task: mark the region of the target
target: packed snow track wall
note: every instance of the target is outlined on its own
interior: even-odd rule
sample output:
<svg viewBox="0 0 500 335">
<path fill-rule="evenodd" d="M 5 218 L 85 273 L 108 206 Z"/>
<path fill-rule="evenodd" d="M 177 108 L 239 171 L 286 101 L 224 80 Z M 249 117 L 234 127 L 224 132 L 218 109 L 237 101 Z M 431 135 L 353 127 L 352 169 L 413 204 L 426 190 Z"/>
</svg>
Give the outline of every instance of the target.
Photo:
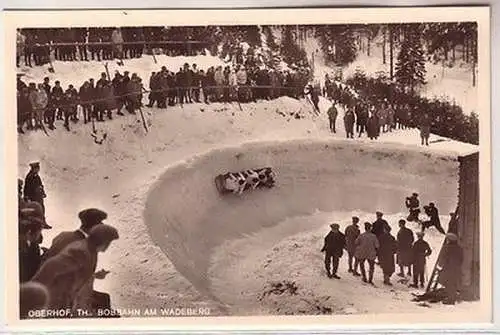
<svg viewBox="0 0 500 335">
<path fill-rule="evenodd" d="M 353 141 L 301 141 L 247 144 L 236 148 L 220 148 L 168 168 L 153 187 L 148 196 L 144 216 L 152 238 L 173 263 L 179 272 L 184 276 L 201 292 L 218 300 L 211 288 L 211 279 L 208 275 L 211 262 L 211 255 L 215 248 L 227 239 L 240 238 L 264 228 L 272 226 L 289 217 L 311 214 L 316 211 L 341 211 L 358 210 L 366 212 L 381 210 L 387 213 L 397 213 L 405 211 L 403 203 L 405 197 L 415 191 L 420 192 L 423 202 L 435 201 L 443 214 L 455 208 L 457 200 L 457 180 L 458 164 L 455 157 L 421 152 L 417 147 L 372 143 L 368 145 Z M 273 189 L 258 190 L 247 192 L 240 197 L 231 195 L 220 196 L 214 184 L 214 177 L 222 173 L 272 165 L 277 174 L 277 186 Z"/>
</svg>

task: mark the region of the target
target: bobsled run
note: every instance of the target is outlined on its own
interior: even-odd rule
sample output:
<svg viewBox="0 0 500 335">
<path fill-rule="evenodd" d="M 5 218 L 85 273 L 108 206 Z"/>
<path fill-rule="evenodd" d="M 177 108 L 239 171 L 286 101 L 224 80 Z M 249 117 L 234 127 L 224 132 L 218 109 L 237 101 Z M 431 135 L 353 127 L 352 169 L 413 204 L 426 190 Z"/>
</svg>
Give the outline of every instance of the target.
<svg viewBox="0 0 500 335">
<path fill-rule="evenodd" d="M 220 194 L 234 193 L 232 194 L 241 194 L 245 191 L 250 190 L 254 190 L 258 188 L 271 188 L 275 186 L 275 181 L 276 175 L 270 166 L 265 168 L 251 169 L 238 172 L 230 172 L 216 176 L 215 179 L 215 184 Z"/>
</svg>

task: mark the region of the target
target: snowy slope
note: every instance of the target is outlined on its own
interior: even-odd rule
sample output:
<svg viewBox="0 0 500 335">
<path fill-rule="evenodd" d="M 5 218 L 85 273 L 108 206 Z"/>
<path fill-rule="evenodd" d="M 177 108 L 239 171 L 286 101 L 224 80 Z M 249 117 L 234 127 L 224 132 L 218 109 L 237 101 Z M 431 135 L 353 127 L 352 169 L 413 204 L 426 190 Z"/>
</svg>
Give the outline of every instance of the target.
<svg viewBox="0 0 500 335">
<path fill-rule="evenodd" d="M 477 149 L 473 146 L 432 136 L 430 148 L 420 148 L 418 132 L 414 130 L 383 134 L 377 143 L 369 144 L 367 139 L 344 140 L 345 135 L 340 118 L 336 136 L 330 134 L 324 113 L 315 119 L 310 114 L 310 106 L 304 102 L 284 97 L 274 101 L 242 104 L 243 112 L 234 104 L 187 104 L 182 108 L 178 106 L 164 110 L 144 109 L 151 121 L 151 130 L 147 134 L 134 116 L 124 116 L 97 126 L 106 128 L 109 137 L 101 146 L 94 144 L 90 135 L 90 126 L 76 125 L 69 134 L 60 127 L 48 137 L 41 132 L 31 132 L 18 138 L 19 176 L 23 178 L 30 160 L 41 160 L 41 173 L 48 195 L 46 200 L 47 218 L 54 229 L 45 233 L 45 246 L 49 245 L 52 238 L 62 230 L 74 230 L 78 223 L 76 213 L 84 208 L 93 206 L 107 209 L 109 216 L 108 222 L 119 229 L 121 238 L 99 259 L 99 266 L 111 271 L 107 278 L 97 283 L 97 288 L 111 292 L 114 305 L 118 307 L 185 306 L 210 305 L 213 313 L 227 313 L 233 310 L 220 310 L 196 281 L 178 274 L 178 260 L 170 259 L 153 242 L 166 237 L 154 233 L 154 240 L 150 235 L 152 224 L 146 225 L 143 214 L 152 186 L 159 180 L 170 180 L 172 171 L 179 173 L 177 182 L 187 181 L 175 189 L 161 189 L 161 197 L 157 198 L 163 209 L 170 208 L 176 203 L 183 206 L 193 203 L 192 212 L 184 214 L 198 215 L 198 223 L 211 214 L 204 206 L 215 200 L 209 197 L 213 189 L 206 184 L 189 184 L 187 176 L 207 177 L 206 172 L 197 173 L 201 159 L 189 157 L 211 150 L 227 154 L 221 147 L 228 146 L 235 147 L 244 142 L 308 139 L 315 146 L 315 140 L 333 141 L 347 153 L 352 146 L 366 146 L 367 152 L 371 152 L 385 143 L 392 143 L 401 152 L 401 158 L 423 155 L 421 165 L 425 169 L 434 168 L 425 164 L 428 157 L 437 151 L 442 155 L 453 155 Z M 86 70 L 80 70 L 72 64 L 56 64 L 56 78 L 63 83 L 79 83 L 85 78 L 98 75 L 100 65 L 89 62 Z M 163 64 L 173 70 L 178 64 L 170 65 L 174 60 L 166 58 L 157 65 L 144 58 L 126 63 L 124 70 L 147 74 L 149 70 Z M 211 163 L 211 169 L 225 169 L 242 165 L 226 165 L 227 161 L 221 160 L 217 163 L 217 156 L 201 155 Z M 284 183 L 294 197 L 307 197 L 307 192 L 312 193 L 310 180 L 306 189 Z M 337 174 L 324 174 L 325 170 L 317 170 L 316 178 L 333 187 Z M 239 234 L 229 222 L 220 233 L 235 238 Z M 26 76 L 38 81 L 46 75 L 40 69 L 32 69 Z M 217 202 L 218 216 L 223 217 L 232 211 L 231 207 Z M 449 190 L 442 194 L 444 203 L 454 201 L 455 195 Z M 206 58 L 191 58 L 187 61 L 202 64 L 218 60 Z M 368 171 L 355 181 L 362 184 L 374 176 Z M 273 156 L 272 149 L 266 156 L 276 165 L 283 164 L 276 160 L 283 156 Z M 365 153 L 366 159 L 358 164 L 367 168 L 372 164 L 369 153 Z M 270 208 L 292 210 L 276 201 L 269 204 Z M 177 222 L 196 222 L 191 216 L 182 217 L 178 213 Z M 295 119 L 288 114 L 299 111 L 307 118 Z M 293 159 L 298 163 L 306 153 L 301 149 Z M 396 165 L 393 161 L 383 168 L 393 172 Z M 292 164 L 287 167 L 288 175 L 300 167 Z M 304 171 L 313 166 L 304 166 L 297 178 L 307 177 Z M 284 239 L 303 230 L 299 229 L 279 237 Z M 322 111 L 328 106 L 327 101 L 321 100 Z M 399 212 L 399 200 L 396 208 L 391 209 L 392 214 Z M 191 249 L 191 245 L 181 243 L 180 248 Z M 346 159 L 354 164 L 355 157 L 347 155 Z M 169 234 L 182 232 L 183 225 Z M 244 208 L 240 206 L 241 211 L 248 212 L 252 207 Z M 388 208 L 386 203 L 379 202 L 380 207 Z M 323 210 L 341 210 L 327 206 Z M 186 166 L 178 162 L 187 161 L 192 162 Z M 166 170 L 170 165 L 177 165 L 171 170 Z M 179 198 L 180 193 L 191 197 Z M 197 235 L 202 241 L 206 234 Z M 220 296 L 215 289 L 212 296 Z M 280 222 L 267 222 L 272 226 Z M 405 154 L 406 148 L 413 153 Z M 337 170 L 341 165 L 330 167 Z M 275 216 L 278 221 L 285 217 Z M 179 64 L 187 60 L 178 59 Z"/>
<path fill-rule="evenodd" d="M 471 66 L 459 63 L 453 68 L 445 67 L 442 63 L 436 64 L 430 62 L 426 62 L 426 80 L 427 84 L 421 89 L 421 95 L 430 98 L 437 98 L 453 102 L 462 107 L 464 113 L 469 114 L 472 112 L 478 113 L 477 104 L 478 95 L 477 86 L 472 86 L 472 71 Z M 385 72 L 388 76 L 390 71 L 388 46 L 386 49 L 386 64 L 383 64 L 382 57 L 382 45 L 380 36 L 372 42 L 370 56 L 365 52 L 358 51 L 357 59 L 343 69 L 344 79 L 352 76 L 358 68 L 365 72 L 369 76 L 375 76 L 380 72 Z M 325 65 L 322 53 L 317 38 L 308 37 L 304 47 L 309 57 L 314 52 L 315 76 L 317 80 L 324 81 L 324 74 L 328 73 L 332 74 L 332 69 Z M 394 64 L 397 63 L 397 49 L 394 54 Z"/>
</svg>

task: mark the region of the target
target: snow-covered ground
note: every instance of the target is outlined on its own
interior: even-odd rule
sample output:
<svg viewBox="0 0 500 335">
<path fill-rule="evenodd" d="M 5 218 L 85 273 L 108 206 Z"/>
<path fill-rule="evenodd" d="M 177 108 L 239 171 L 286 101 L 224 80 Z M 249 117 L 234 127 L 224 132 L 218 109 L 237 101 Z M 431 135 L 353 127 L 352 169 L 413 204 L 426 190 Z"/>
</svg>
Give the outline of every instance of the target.
<svg viewBox="0 0 500 335">
<path fill-rule="evenodd" d="M 306 102 L 283 97 L 273 101 L 243 104 L 241 112 L 236 104 L 187 104 L 162 110 L 143 108 L 152 122 L 149 132 L 145 132 L 137 118 L 129 115 L 97 125 L 106 128 L 108 139 L 101 145 L 94 144 L 90 135 L 91 127 L 78 124 L 68 133 L 60 126 L 47 137 L 41 131 L 19 136 L 19 176 L 24 177 L 32 160 L 41 160 L 41 173 L 48 195 L 46 200 L 47 218 L 53 229 L 45 232 L 45 247 L 61 231 L 75 229 L 78 225 L 77 212 L 87 207 L 101 207 L 110 214 L 107 222 L 119 228 L 120 237 L 99 260 L 99 266 L 111 271 L 107 278 L 97 283 L 97 288 L 111 293 L 113 305 L 118 308 L 175 307 L 210 306 L 213 314 L 248 314 L 278 313 L 271 305 L 259 302 L 256 296 L 276 273 L 295 280 L 314 296 L 330 295 L 338 313 L 378 313 L 380 308 L 374 301 L 379 298 L 388 306 L 384 311 L 400 310 L 420 312 L 424 309 L 407 301 L 408 290 L 398 285 L 391 291 L 386 289 L 374 290 L 347 278 L 335 283 L 322 277 L 320 246 L 325 229 L 332 218 L 344 225 L 354 210 L 365 220 L 377 209 L 386 210 L 392 225 L 400 215 L 402 196 L 419 189 L 424 201 L 436 200 L 443 214 L 454 208 L 456 201 L 456 155 L 478 149 L 474 146 L 431 135 L 431 147 L 421 147 L 418 131 L 412 130 L 383 134 L 379 140 L 346 139 L 340 114 L 335 136 L 329 132 L 325 112 L 315 118 Z M 244 195 L 243 199 L 219 198 L 213 188 L 214 172 L 249 167 L 252 164 L 271 164 L 278 169 L 278 188 Z M 196 63 L 202 68 L 220 60 L 208 57 L 163 59 L 156 64 L 147 56 L 138 60 L 127 61 L 122 69 L 144 76 L 162 65 L 174 69 L 185 62 Z M 48 76 L 53 80 L 80 85 L 81 81 L 102 72 L 102 65 L 90 63 L 81 64 L 55 63 L 57 74 Z M 36 68 L 28 71 L 25 77 L 40 80 L 47 74 Z M 434 249 L 440 248 L 441 236 L 430 233 L 428 238 Z M 297 242 L 304 251 L 289 253 L 283 251 Z M 320 107 L 324 112 L 329 103 L 321 99 Z M 289 114 L 301 113 L 305 117 L 297 120 Z M 457 308 L 473 308 L 474 304 L 464 303 Z M 269 258 L 273 264 L 262 269 Z M 255 142 L 241 147 L 244 142 Z M 340 290 L 331 290 L 336 284 Z"/>
</svg>

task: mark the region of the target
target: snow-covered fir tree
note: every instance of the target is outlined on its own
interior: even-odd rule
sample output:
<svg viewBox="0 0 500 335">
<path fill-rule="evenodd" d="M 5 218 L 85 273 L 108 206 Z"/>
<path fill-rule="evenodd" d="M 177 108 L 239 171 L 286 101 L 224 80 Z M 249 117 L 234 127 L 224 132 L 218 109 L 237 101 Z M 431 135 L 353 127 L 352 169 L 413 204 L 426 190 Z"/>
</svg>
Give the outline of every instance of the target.
<svg viewBox="0 0 500 335">
<path fill-rule="evenodd" d="M 406 27 L 404 34 L 404 39 L 401 45 L 401 49 L 398 56 L 395 71 L 396 82 L 403 86 L 405 91 L 408 90 L 412 92 L 420 85 L 425 84 L 425 76 L 426 72 L 425 65 L 425 58 L 421 38 L 421 31 L 419 25 L 410 25 Z"/>
</svg>

